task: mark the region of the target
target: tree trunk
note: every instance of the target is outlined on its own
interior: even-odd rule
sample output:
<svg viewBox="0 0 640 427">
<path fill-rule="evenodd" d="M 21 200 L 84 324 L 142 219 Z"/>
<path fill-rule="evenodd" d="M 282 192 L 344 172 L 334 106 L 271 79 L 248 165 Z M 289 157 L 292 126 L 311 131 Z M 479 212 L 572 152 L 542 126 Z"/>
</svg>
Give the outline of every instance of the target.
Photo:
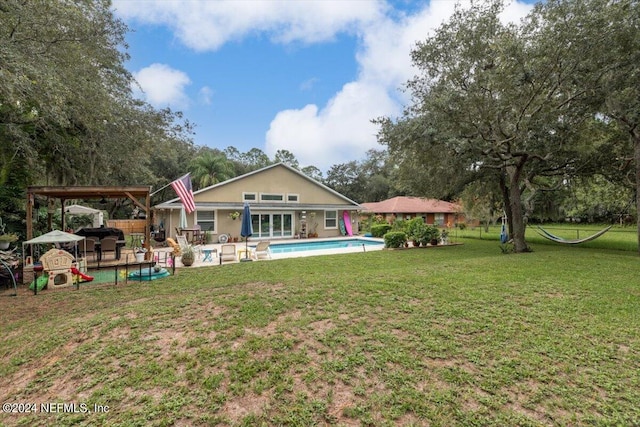
<svg viewBox="0 0 640 427">
<path fill-rule="evenodd" d="M 527 159 L 523 159 L 515 166 L 511 166 L 507 167 L 509 203 L 511 214 L 512 235 L 510 236 L 513 241 L 515 253 L 529 252 L 530 250 L 525 240 L 525 224 L 523 216 L 523 212 L 521 196 L 521 191 L 519 183 L 522 170 Z"/>
<path fill-rule="evenodd" d="M 509 191 L 506 182 L 506 176 L 505 172 L 500 174 L 499 183 L 503 198 L 507 220 L 508 235 L 511 236 L 513 235 L 513 223 L 510 198 Z"/>
</svg>

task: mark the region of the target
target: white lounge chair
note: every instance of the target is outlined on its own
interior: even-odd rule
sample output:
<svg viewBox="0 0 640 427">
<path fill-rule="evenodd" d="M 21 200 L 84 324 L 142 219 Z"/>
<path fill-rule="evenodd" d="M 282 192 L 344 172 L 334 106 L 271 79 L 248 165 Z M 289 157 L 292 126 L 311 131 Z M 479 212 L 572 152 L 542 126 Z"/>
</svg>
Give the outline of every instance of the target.
<svg viewBox="0 0 640 427">
<path fill-rule="evenodd" d="M 256 247 L 252 251 L 252 257 L 254 257 L 257 259 L 271 259 L 271 253 L 269 247 L 271 242 L 267 241 L 263 241 L 258 243 Z"/>
<path fill-rule="evenodd" d="M 230 244 L 225 244 L 221 246 L 220 255 L 220 264 L 222 264 L 224 260 L 225 261 L 237 261 L 236 245 Z"/>
<path fill-rule="evenodd" d="M 180 246 L 181 252 L 184 252 L 185 248 L 189 246 L 191 246 L 197 258 L 199 258 L 202 254 L 202 246 L 200 245 L 190 245 L 188 241 L 186 237 L 187 236 L 181 235 L 176 236 L 176 237 L 178 245 Z"/>
</svg>

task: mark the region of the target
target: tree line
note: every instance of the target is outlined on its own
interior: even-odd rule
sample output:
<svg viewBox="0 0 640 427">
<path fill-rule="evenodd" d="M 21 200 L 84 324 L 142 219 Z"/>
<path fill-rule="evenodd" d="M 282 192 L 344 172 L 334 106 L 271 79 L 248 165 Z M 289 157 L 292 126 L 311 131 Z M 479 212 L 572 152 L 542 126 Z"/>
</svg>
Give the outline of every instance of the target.
<svg viewBox="0 0 640 427">
<path fill-rule="evenodd" d="M 144 183 L 159 189 L 189 170 L 196 190 L 280 161 L 286 163 L 357 202 L 377 201 L 398 195 L 424 196 L 463 201 L 468 212 L 477 218 L 492 218 L 505 211 L 517 251 L 527 251 L 523 230 L 529 220 L 576 218 L 600 220 L 635 212 L 640 200 L 640 126 L 638 2 L 629 0 L 548 1 L 537 5 L 521 24 L 504 24 L 499 18 L 504 6 L 498 1 L 473 3 L 470 8 L 460 9 L 431 36 L 417 44 L 411 55 L 418 74 L 406 84 L 414 101 L 400 118 L 378 118 L 380 150 L 369 150 L 362 160 L 333 165 L 324 173 L 314 166 L 301 166 L 293 153 L 280 149 L 272 159 L 256 147 L 244 153 L 233 147 L 221 149 L 193 145 L 194 126 L 178 111 L 155 108 L 133 96 L 134 79 L 124 66 L 127 60 L 126 25 L 112 15 L 110 0 L 41 1 L 6 0 L 0 4 L 0 213 L 13 230 L 23 229 L 25 187 L 29 185 L 126 185 Z M 172 196 L 159 193 L 155 202 Z"/>
<path fill-rule="evenodd" d="M 460 8 L 428 38 L 417 43 L 411 58 L 418 72 L 406 85 L 413 99 L 400 118 L 381 118 L 377 120 L 381 127 L 379 138 L 399 166 L 399 179 L 418 193 L 440 197 L 471 191 L 477 199 L 497 202 L 508 218 L 509 230 L 516 252 L 526 252 L 525 227 L 536 206 L 545 205 L 551 192 L 577 195 L 580 188 L 602 188 L 611 183 L 622 189 L 622 204 L 635 195 L 636 212 L 640 206 L 640 31 L 640 4 L 634 0 L 552 0 L 538 3 L 520 23 L 504 23 L 500 18 L 505 6 L 499 1 L 475 2 L 468 8 Z"/>
</svg>

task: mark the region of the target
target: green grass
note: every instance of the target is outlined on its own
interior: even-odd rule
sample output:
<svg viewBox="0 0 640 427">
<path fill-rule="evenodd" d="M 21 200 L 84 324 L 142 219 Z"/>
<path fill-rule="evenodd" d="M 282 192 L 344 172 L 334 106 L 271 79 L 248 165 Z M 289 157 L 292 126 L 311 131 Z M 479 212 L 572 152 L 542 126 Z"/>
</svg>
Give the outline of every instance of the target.
<svg viewBox="0 0 640 427">
<path fill-rule="evenodd" d="M 180 270 L 177 275 L 160 281 L 52 292 L 1 299 L 3 319 L 0 347 L 0 401 L 5 402 L 75 402 L 110 406 L 107 414 L 0 414 L 0 422 L 9 425 L 300 425 L 424 425 L 439 426 L 640 425 L 640 340 L 638 326 L 640 292 L 638 256 L 634 252 L 533 244 L 533 254 L 502 255 L 496 242 L 468 238 L 461 247 L 385 251 L 269 261 Z"/>
<path fill-rule="evenodd" d="M 609 249 L 614 249 L 630 251 L 638 251 L 638 236 L 636 227 L 625 227 L 615 226 L 601 236 L 594 240 L 578 245 L 582 248 Z M 567 239 L 577 239 L 587 237 L 605 228 L 608 225 L 580 224 L 543 224 L 543 228 L 556 236 Z M 501 233 L 501 225 L 491 225 L 488 232 L 482 227 L 466 228 L 465 230 L 453 229 L 450 234 L 453 236 L 498 241 Z M 560 244 L 551 241 L 543 237 L 538 233 L 536 224 L 530 224 L 526 230 L 526 239 L 528 243 L 538 245 L 549 245 L 556 246 Z"/>
</svg>

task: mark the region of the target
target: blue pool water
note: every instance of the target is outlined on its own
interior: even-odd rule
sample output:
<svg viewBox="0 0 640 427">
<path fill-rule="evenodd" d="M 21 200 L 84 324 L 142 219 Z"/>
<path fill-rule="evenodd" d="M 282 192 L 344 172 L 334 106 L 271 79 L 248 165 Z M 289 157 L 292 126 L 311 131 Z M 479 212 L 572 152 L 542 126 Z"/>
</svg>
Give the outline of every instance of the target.
<svg viewBox="0 0 640 427">
<path fill-rule="evenodd" d="M 273 254 L 318 250 L 331 249 L 338 249 L 356 247 L 362 247 L 363 243 L 367 247 L 379 247 L 384 246 L 382 242 L 371 241 L 360 239 L 349 239 L 345 240 L 321 241 L 304 241 L 292 243 L 273 243 L 270 245 L 270 249 Z"/>
</svg>

